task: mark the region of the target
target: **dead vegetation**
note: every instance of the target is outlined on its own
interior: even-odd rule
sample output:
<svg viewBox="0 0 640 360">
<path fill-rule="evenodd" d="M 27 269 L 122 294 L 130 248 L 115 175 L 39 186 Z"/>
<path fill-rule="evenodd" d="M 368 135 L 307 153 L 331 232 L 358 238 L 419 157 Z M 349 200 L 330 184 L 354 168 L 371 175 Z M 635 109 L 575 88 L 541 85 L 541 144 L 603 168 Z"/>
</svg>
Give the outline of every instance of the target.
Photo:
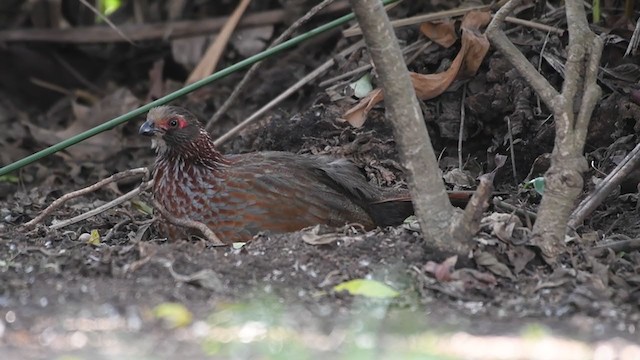
<svg viewBox="0 0 640 360">
<path fill-rule="evenodd" d="M 365 233 L 356 225 L 333 230 L 318 228 L 287 235 L 264 234 L 238 248 L 219 248 L 206 241 L 167 243 L 148 224 L 153 201 L 136 178 L 121 179 L 66 202 L 44 218 L 35 218 L 58 198 L 119 172 L 151 165 L 153 154 L 137 135 L 138 122 L 130 122 L 0 179 L 0 283 L 0 345 L 23 354 L 104 352 L 97 339 L 131 332 L 151 343 L 139 353 L 207 355 L 206 342 L 221 346 L 221 357 L 236 354 L 238 341 L 224 342 L 222 334 L 233 334 L 252 321 L 265 325 L 264 337 L 252 339 L 247 346 L 259 354 L 275 330 L 314 353 L 338 354 L 360 334 L 348 324 L 361 321 L 364 329 L 390 328 L 414 318 L 415 338 L 432 328 L 482 335 L 512 336 L 536 322 L 544 338 L 560 335 L 589 340 L 591 344 L 559 343 L 577 354 L 593 354 L 600 341 L 616 337 L 635 340 L 640 325 L 638 175 L 634 170 L 640 103 L 637 96 L 638 55 L 629 49 L 639 10 L 611 1 L 601 22 L 594 24 L 589 7 L 583 15 L 581 3 L 510 1 L 500 8 L 436 2 L 398 5 L 388 9 L 420 108 L 441 173 L 430 174 L 451 190 L 473 190 L 487 186 L 487 173 L 492 176 L 496 194 L 487 212 L 470 212 L 464 222 L 477 221 L 474 237 L 457 256 L 423 241 L 417 220 L 409 219 L 403 226 Z M 300 7 L 272 2 L 250 2 L 245 10 L 235 1 L 215 7 L 190 1 L 149 1 L 151 11 L 141 8 L 138 1 L 130 1 L 109 18 L 133 44 L 97 20 L 77 1 L 33 2 L 23 8 L 9 2 L 0 5 L 0 18 L 17 14 L 0 32 L 0 65 L 15 70 L 0 72 L 1 166 L 180 88 L 191 77 L 199 78 L 262 50 L 288 27 L 300 33 L 346 12 L 347 2 L 324 3 L 299 22 L 317 2 Z M 383 69 L 361 40 L 354 22 L 349 29 L 322 35 L 263 63 L 236 89 L 244 74 L 235 74 L 176 102 L 210 121 L 210 128 L 225 152 L 278 150 L 348 157 L 364 169 L 370 181 L 386 186 L 406 187 L 405 158 L 397 149 L 413 149 L 399 142 L 382 105 Z M 379 303 L 335 291 L 336 286 L 354 279 L 373 279 L 396 290 L 400 295 Z M 194 317 L 171 331 L 170 341 L 157 305 L 182 303 Z M 422 347 L 418 353 L 497 359 L 495 352 L 454 353 L 441 346 L 436 352 Z M 390 330 L 382 335 L 386 351 L 403 346 L 402 337 Z M 632 358 L 639 350 L 621 339 L 613 349 Z M 545 176 L 544 198 L 524 183 Z M 444 336 L 450 349 L 461 348 L 460 338 Z M 215 32 L 227 25 L 227 39 L 212 39 Z M 316 347 L 305 335 L 326 341 L 327 347 Z M 114 205 L 111 201 L 126 193 L 135 194 Z M 240 16 L 237 24 L 227 21 L 235 11 Z M 384 315 L 366 314 L 369 306 Z M 446 211 L 439 223 L 449 225 Z M 338 341 L 329 334 L 345 333 Z M 80 219 L 60 227 L 60 221 Z"/>
</svg>

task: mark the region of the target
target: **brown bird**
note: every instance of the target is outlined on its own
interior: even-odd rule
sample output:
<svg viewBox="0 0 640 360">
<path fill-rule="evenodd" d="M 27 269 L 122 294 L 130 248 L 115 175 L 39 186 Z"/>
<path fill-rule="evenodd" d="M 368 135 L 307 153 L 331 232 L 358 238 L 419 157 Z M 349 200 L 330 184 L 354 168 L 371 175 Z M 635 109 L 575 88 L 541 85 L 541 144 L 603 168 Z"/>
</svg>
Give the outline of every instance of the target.
<svg viewBox="0 0 640 360">
<path fill-rule="evenodd" d="M 318 224 L 341 226 L 347 223 L 360 223 L 368 230 L 378 226 L 398 225 L 414 211 L 407 193 L 401 194 L 386 191 L 369 183 L 359 169 L 351 162 L 326 156 L 314 156 L 272 151 L 223 156 L 215 147 L 212 139 L 195 116 L 185 109 L 171 106 L 160 106 L 150 110 L 144 123 L 139 130 L 139 134 L 153 137 L 152 144 L 157 154 L 154 172 L 154 197 L 172 216 L 201 222 L 208 226 L 222 241 L 227 243 L 248 241 L 260 231 L 270 231 L 275 233 L 290 232 Z M 184 229 L 159 221 L 160 230 L 170 239 L 186 238 L 189 234 Z"/>
</svg>

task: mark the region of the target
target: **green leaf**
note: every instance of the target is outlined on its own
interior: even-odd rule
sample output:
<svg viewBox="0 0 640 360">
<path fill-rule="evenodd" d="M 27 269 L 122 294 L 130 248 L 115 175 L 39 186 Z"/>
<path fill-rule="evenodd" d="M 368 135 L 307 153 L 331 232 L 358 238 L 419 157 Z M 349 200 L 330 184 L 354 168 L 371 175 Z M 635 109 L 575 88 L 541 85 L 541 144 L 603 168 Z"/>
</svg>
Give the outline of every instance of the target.
<svg viewBox="0 0 640 360">
<path fill-rule="evenodd" d="M 172 328 L 184 327 L 188 325 L 192 322 L 193 316 L 191 312 L 183 305 L 179 303 L 162 303 L 157 306 L 153 309 L 153 313 L 155 317 L 163 320 L 167 322 Z"/>
<path fill-rule="evenodd" d="M 19 182 L 19 178 L 17 176 L 9 174 L 5 175 L 0 176 L 0 182 L 14 183 L 18 183 Z"/>
<path fill-rule="evenodd" d="M 99 230 L 93 229 L 90 234 L 90 236 L 88 240 L 87 239 L 87 243 L 95 246 L 100 245 L 101 241 L 101 237 L 98 231 Z"/>
<path fill-rule="evenodd" d="M 544 195 L 545 183 L 544 177 L 538 177 L 526 183 L 528 185 L 533 185 L 535 191 L 541 195 Z"/>
<path fill-rule="evenodd" d="M 131 202 L 134 208 L 147 215 L 153 215 L 153 208 L 146 203 L 140 200 L 132 200 Z"/>
<path fill-rule="evenodd" d="M 110 15 L 119 9 L 122 5 L 122 0 L 102 0 L 99 7 L 100 11 L 103 15 L 108 16 Z"/>
<path fill-rule="evenodd" d="M 601 7 L 600 0 L 592 0 L 592 23 L 596 24 L 600 22 L 601 14 Z"/>
<path fill-rule="evenodd" d="M 233 249 L 237 249 L 236 250 L 243 248 L 246 243 L 247 242 L 234 242 L 232 245 Z"/>
<path fill-rule="evenodd" d="M 350 88 L 354 90 L 354 96 L 358 98 L 363 98 L 373 90 L 373 87 L 371 83 L 371 78 L 369 74 L 365 74 L 365 75 L 355 82 L 350 84 Z"/>
<path fill-rule="evenodd" d="M 346 291 L 353 295 L 358 295 L 373 298 L 391 298 L 399 296 L 399 292 L 385 284 L 374 280 L 362 279 L 354 279 L 334 286 L 333 290 L 337 292 Z"/>
</svg>

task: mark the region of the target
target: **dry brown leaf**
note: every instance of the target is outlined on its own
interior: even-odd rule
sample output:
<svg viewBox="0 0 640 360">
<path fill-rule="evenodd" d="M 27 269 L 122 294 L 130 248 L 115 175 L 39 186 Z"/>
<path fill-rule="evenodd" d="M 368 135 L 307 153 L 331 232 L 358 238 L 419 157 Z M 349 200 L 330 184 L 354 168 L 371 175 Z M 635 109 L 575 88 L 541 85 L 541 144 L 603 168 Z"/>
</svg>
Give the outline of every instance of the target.
<svg viewBox="0 0 640 360">
<path fill-rule="evenodd" d="M 254 28 L 241 29 L 234 33 L 230 40 L 231 44 L 238 52 L 241 56 L 246 58 L 255 55 L 266 48 L 269 40 L 272 38 L 274 31 L 274 25 L 264 25 L 266 26 L 252 27 Z"/>
<path fill-rule="evenodd" d="M 213 44 L 210 45 L 200 62 L 188 77 L 186 84 L 190 84 L 200 80 L 212 74 L 215 69 L 220 58 L 232 34 L 249 4 L 251 0 L 241 0 L 240 2 L 223 27 Z"/>
<path fill-rule="evenodd" d="M 448 48 L 454 44 L 457 40 L 457 36 L 455 32 L 454 21 L 449 20 L 442 22 L 426 22 L 420 25 L 420 29 L 421 33 L 434 42 L 446 48 Z"/>
<path fill-rule="evenodd" d="M 420 74 L 411 72 L 410 75 L 417 97 L 422 100 L 428 100 L 436 97 L 446 91 L 456 78 L 472 76 L 478 69 L 489 49 L 489 42 L 484 34 L 479 34 L 480 27 L 488 24 L 492 16 L 487 12 L 473 11 L 466 14 L 462 22 L 462 32 L 461 49 L 454 59 L 449 69 L 441 73 L 433 74 Z M 381 89 L 375 89 L 366 97 L 353 107 L 345 112 L 342 118 L 355 127 L 360 127 L 364 124 L 368 112 L 377 104 L 385 98 Z"/>
<path fill-rule="evenodd" d="M 38 142 L 48 145 L 52 145 L 85 131 L 132 110 L 140 106 L 140 102 L 127 88 L 120 88 L 89 108 L 84 110 L 81 106 L 73 106 L 74 112 L 81 116 L 75 118 L 68 128 L 58 131 L 47 129 L 28 123 L 29 128 L 33 136 Z M 114 131 L 106 131 L 68 148 L 66 151 L 74 160 L 79 161 L 91 160 L 95 162 L 101 162 L 117 152 L 122 150 L 124 146 L 124 139 L 120 132 Z"/>
<path fill-rule="evenodd" d="M 424 265 L 423 270 L 429 273 L 432 273 L 437 280 L 441 282 L 447 282 L 453 280 L 452 274 L 454 270 L 455 266 L 457 262 L 457 255 L 445 259 L 442 263 L 440 263 L 429 261 Z"/>
<path fill-rule="evenodd" d="M 486 267 L 490 271 L 494 274 L 503 277 L 508 278 L 512 280 L 516 280 L 515 276 L 511 271 L 505 264 L 501 262 L 492 254 L 488 252 L 484 251 L 479 251 L 474 253 L 474 257 L 476 264 Z"/>
</svg>

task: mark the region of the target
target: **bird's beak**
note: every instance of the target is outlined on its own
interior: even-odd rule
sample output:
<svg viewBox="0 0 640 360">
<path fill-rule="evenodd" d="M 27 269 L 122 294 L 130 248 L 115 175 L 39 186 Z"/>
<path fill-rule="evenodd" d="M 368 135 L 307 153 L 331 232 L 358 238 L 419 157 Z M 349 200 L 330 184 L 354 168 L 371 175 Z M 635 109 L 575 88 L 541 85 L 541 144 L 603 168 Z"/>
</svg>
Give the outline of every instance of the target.
<svg viewBox="0 0 640 360">
<path fill-rule="evenodd" d="M 139 129 L 139 135 L 148 136 L 152 136 L 159 130 L 157 130 L 153 121 L 148 120 L 143 123 Z"/>
</svg>

